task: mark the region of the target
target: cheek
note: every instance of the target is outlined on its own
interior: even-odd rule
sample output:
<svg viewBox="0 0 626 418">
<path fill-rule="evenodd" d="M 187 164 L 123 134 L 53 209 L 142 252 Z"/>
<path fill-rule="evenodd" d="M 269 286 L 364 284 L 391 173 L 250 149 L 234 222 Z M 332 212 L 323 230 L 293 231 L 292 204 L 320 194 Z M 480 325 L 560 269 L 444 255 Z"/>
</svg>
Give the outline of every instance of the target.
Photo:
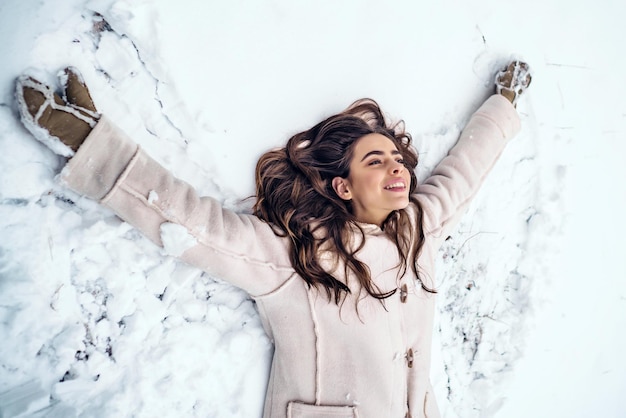
<svg viewBox="0 0 626 418">
<path fill-rule="evenodd" d="M 406 181 L 407 181 L 408 188 L 407 188 L 409 193 L 415 192 L 415 190 L 417 187 L 417 180 L 412 181 L 412 179 L 410 173 L 407 173 L 406 177 L 407 177 Z"/>
<path fill-rule="evenodd" d="M 378 181 L 377 180 L 376 176 L 371 173 L 364 172 L 366 173 L 361 172 L 356 176 L 353 177 L 353 184 L 355 188 L 368 188 Z"/>
<path fill-rule="evenodd" d="M 411 182 L 411 175 L 407 168 L 405 169 L 403 173 L 403 175 L 406 181 L 409 186 Z"/>
<path fill-rule="evenodd" d="M 366 180 L 368 184 L 372 184 L 371 185 L 380 183 L 383 179 L 383 176 L 378 175 L 378 173 L 368 173 L 367 177 L 366 175 Z"/>
</svg>

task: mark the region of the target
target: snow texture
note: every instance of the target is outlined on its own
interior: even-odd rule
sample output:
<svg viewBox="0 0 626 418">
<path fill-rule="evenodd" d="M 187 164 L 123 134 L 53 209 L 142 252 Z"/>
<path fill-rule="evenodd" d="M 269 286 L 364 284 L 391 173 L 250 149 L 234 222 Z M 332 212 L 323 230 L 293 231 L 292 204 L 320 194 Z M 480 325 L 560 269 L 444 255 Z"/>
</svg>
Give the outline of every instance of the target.
<svg viewBox="0 0 626 418">
<path fill-rule="evenodd" d="M 180 256 L 187 250 L 198 244 L 196 239 L 184 226 L 166 222 L 160 225 L 161 239 L 163 246 L 163 250 L 164 254 L 176 257 Z M 152 196 L 149 196 L 149 203 L 151 197 L 155 196 L 151 193 Z"/>
<path fill-rule="evenodd" d="M 625 174 L 626 82 L 622 74 L 625 4 L 608 0 L 572 3 L 561 0 L 514 2 L 444 0 L 434 3 L 393 0 L 383 5 L 367 0 L 170 2 L 163 0 L 71 0 L 56 2 L 4 0 L 0 5 L 3 66 L 0 72 L 0 359 L 0 416 L 46 417 L 260 417 L 273 349 L 251 300 L 244 292 L 171 258 L 195 243 L 186 230 L 164 225 L 165 253 L 102 206 L 70 191 L 55 180 L 65 161 L 35 140 L 19 120 L 14 94 L 16 77 L 24 72 L 55 86 L 57 71 L 71 64 L 81 71 L 99 111 L 109 116 L 157 160 L 204 195 L 215 197 L 232 209 L 247 211 L 254 191 L 253 172 L 258 155 L 361 97 L 373 97 L 393 119 L 403 118 L 421 155 L 417 176 L 423 180 L 454 143 L 471 112 L 493 91 L 493 75 L 519 53 L 534 68 L 534 81 L 518 103 L 523 129 L 506 150 L 458 228 L 440 249 L 438 299 L 432 378 L 444 418 L 623 417 L 626 410 L 626 267 L 623 263 L 626 202 Z M 153 205 L 159 198 L 156 191 L 148 197 Z"/>
</svg>

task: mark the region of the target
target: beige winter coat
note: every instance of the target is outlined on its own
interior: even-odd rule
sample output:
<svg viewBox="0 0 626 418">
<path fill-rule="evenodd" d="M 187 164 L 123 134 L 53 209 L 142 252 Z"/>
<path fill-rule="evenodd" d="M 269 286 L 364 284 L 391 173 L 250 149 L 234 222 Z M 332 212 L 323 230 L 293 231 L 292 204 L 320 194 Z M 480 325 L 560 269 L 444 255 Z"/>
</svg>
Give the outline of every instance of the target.
<svg viewBox="0 0 626 418">
<path fill-rule="evenodd" d="M 324 294 L 308 287 L 290 265 L 287 241 L 275 235 L 269 225 L 250 215 L 238 214 L 223 208 L 214 199 L 198 196 L 191 186 L 178 180 L 153 160 L 104 116 L 62 172 L 62 178 L 69 187 L 106 205 L 157 243 L 161 244 L 160 225 L 166 222 L 182 225 L 198 242 L 182 254 L 182 259 L 245 290 L 255 299 L 266 331 L 276 346 L 266 398 L 264 417 L 353 417 L 366 418 L 439 417 L 429 378 L 435 296 L 423 291 L 411 273 L 397 279 L 398 253 L 377 225 L 362 225 L 366 232 L 365 246 L 357 256 L 370 267 L 372 278 L 383 292 L 398 288 L 397 293 L 382 304 L 371 297 L 360 296 L 357 316 L 353 303 L 359 292 L 349 280 L 354 293 L 340 306 L 327 300 Z M 434 286 L 436 253 L 501 153 L 506 143 L 519 129 L 518 113 L 504 97 L 496 95 L 488 99 L 472 117 L 457 143 L 432 174 L 416 191 L 424 210 L 426 241 L 419 260 L 422 276 L 428 286 Z M 407 209 L 415 215 L 413 205 Z"/>
</svg>

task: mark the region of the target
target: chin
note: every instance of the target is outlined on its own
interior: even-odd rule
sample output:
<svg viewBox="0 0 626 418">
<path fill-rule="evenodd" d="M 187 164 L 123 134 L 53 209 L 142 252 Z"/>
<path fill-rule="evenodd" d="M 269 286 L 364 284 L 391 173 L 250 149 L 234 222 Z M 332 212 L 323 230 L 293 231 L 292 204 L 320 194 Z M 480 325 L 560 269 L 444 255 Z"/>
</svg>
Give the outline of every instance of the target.
<svg viewBox="0 0 626 418">
<path fill-rule="evenodd" d="M 409 205 L 410 202 L 408 198 L 407 199 L 405 202 L 399 203 L 395 209 L 395 210 L 399 210 L 406 209 Z"/>
</svg>

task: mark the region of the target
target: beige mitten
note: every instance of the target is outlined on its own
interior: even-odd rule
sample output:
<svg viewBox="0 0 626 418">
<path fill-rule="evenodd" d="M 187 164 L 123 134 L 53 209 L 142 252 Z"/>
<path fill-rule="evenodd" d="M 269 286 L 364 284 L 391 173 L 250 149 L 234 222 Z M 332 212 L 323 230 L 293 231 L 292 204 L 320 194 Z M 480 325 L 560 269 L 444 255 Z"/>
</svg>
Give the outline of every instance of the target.
<svg viewBox="0 0 626 418">
<path fill-rule="evenodd" d="M 69 67 L 58 74 L 63 90 L 63 99 L 48 86 L 29 76 L 24 75 L 19 77 L 16 84 L 16 98 L 22 122 L 25 126 L 35 137 L 46 145 L 54 152 L 62 156 L 71 157 L 83 142 L 96 124 L 100 116 L 96 109 L 83 79 L 79 72 L 74 67 Z"/>
</svg>

